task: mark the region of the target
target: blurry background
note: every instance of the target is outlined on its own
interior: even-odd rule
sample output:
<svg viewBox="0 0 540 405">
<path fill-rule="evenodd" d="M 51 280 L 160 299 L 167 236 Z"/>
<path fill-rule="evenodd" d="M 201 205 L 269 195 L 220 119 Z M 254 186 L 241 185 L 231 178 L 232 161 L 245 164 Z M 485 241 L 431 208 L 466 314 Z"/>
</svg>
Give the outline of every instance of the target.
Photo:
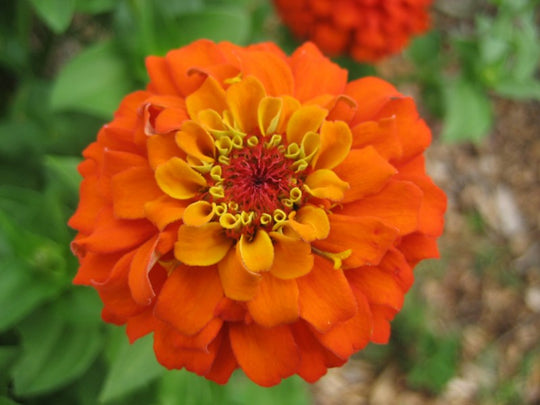
<svg viewBox="0 0 540 405">
<path fill-rule="evenodd" d="M 76 207 L 79 180 L 76 170 L 82 149 L 94 139 L 100 126 L 112 118 L 113 112 L 126 92 L 146 86 L 145 55 L 159 55 L 199 38 L 231 41 L 241 45 L 272 39 L 289 53 L 298 44 L 281 24 L 268 0 L 7 0 L 0 7 L 0 404 L 276 404 L 540 404 L 540 57 L 538 0 L 438 0 L 432 8 L 433 29 L 425 36 L 415 39 L 405 52 L 373 66 L 361 65 L 343 56 L 334 60 L 350 70 L 350 80 L 372 73 L 391 81 L 404 93 L 415 98 L 435 137 L 428 155 L 428 171 L 449 196 L 446 231 L 440 242 L 442 260 L 425 262 L 416 269 L 416 283 L 407 297 L 405 308 L 394 320 L 392 341 L 386 346 L 372 345 L 311 387 L 295 377 L 270 390 L 255 386 L 239 372 L 223 387 L 182 371 L 166 372 L 154 359 L 151 336 L 129 345 L 122 328 L 104 324 L 100 317 L 101 304 L 94 290 L 70 284 L 78 266 L 68 247 L 74 233 L 64 225 Z"/>
</svg>

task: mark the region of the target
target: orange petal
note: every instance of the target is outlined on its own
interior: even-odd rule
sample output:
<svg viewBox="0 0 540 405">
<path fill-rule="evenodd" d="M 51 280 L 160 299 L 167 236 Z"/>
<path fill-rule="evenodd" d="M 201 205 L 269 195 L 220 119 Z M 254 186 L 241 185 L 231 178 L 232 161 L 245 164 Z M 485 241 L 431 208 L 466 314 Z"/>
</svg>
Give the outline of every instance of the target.
<svg viewBox="0 0 540 405">
<path fill-rule="evenodd" d="M 265 272 L 260 282 L 258 290 L 254 298 L 246 303 L 252 317 L 255 322 L 262 326 L 270 328 L 282 324 L 291 323 L 297 320 L 299 315 L 298 296 L 298 287 L 295 280 L 281 280 Z"/>
<path fill-rule="evenodd" d="M 134 252 L 125 255 L 120 259 L 114 267 L 110 278 L 103 284 L 94 286 L 98 292 L 108 313 L 122 323 L 126 323 L 124 318 L 135 315 L 143 311 L 145 307 L 138 305 L 134 300 L 128 285 L 128 277 L 130 266 L 134 256 Z"/>
<path fill-rule="evenodd" d="M 422 202 L 423 193 L 413 182 L 393 180 L 393 179 L 388 182 L 384 188 L 377 193 L 345 205 L 341 213 L 349 215 L 364 215 L 374 217 L 379 219 L 389 226 L 395 228 L 403 235 L 414 232 L 418 228 L 418 224 L 420 209 Z"/>
<path fill-rule="evenodd" d="M 283 104 L 281 112 L 278 126 L 275 132 L 279 134 L 285 133 L 290 118 L 294 112 L 298 110 L 301 106 L 300 102 L 294 98 L 290 96 L 286 96 L 281 97 Z"/>
<path fill-rule="evenodd" d="M 266 95 L 265 89 L 259 81 L 253 77 L 248 77 L 240 82 L 232 84 L 226 92 L 227 103 L 234 119 L 239 129 L 245 133 L 250 133 L 254 131 L 258 125 L 257 109 L 260 102 Z"/>
<path fill-rule="evenodd" d="M 352 149 L 373 146 L 382 157 L 388 160 L 399 158 L 402 154 L 401 144 L 397 135 L 396 119 L 394 116 L 377 121 L 369 121 L 360 123 L 352 128 L 353 140 Z"/>
<path fill-rule="evenodd" d="M 167 195 L 163 195 L 157 199 L 146 203 L 144 207 L 146 217 L 156 225 L 161 232 L 167 225 L 168 225 L 182 218 L 185 208 L 189 203 L 186 201 L 180 201 L 172 198 Z"/>
<path fill-rule="evenodd" d="M 393 275 L 378 268 L 373 266 L 367 266 L 362 268 L 347 270 L 347 278 L 351 285 L 360 290 L 370 303 L 388 306 L 397 310 L 401 309 L 403 305 L 404 293 L 396 281 Z"/>
<path fill-rule="evenodd" d="M 229 328 L 229 334 L 232 348 L 238 363 L 248 377 L 259 385 L 267 387 L 277 384 L 283 379 L 295 373 L 299 363 L 299 354 L 292 334 L 288 326 L 279 326 L 272 328 L 264 328 L 254 323 L 250 325 L 232 323 Z"/>
<path fill-rule="evenodd" d="M 345 215 L 333 214 L 329 216 L 330 226 L 330 233 L 326 239 L 314 242 L 314 246 L 318 249 L 329 252 L 340 252 L 350 249 L 352 250 L 351 255 L 343 261 L 343 268 L 348 268 L 357 267 L 365 265 L 374 265 L 378 264 L 391 246 L 392 246 L 398 235 L 398 231 L 385 225 L 382 221 L 371 217 L 356 217 Z"/>
<path fill-rule="evenodd" d="M 165 58 L 172 78 L 181 95 L 186 96 L 196 91 L 204 81 L 207 76 L 199 74 L 194 74 L 193 67 L 212 66 L 222 64 L 225 60 L 217 45 L 212 41 L 205 39 L 201 39 L 191 43 L 187 46 L 168 52 Z"/>
<path fill-rule="evenodd" d="M 158 362 L 169 369 L 180 369 L 184 368 L 200 375 L 206 374 L 211 368 L 217 354 L 217 350 L 221 343 L 222 333 L 215 336 L 212 341 L 206 344 L 205 347 L 197 349 L 183 347 L 177 343 L 187 340 L 199 341 L 198 334 L 205 337 L 213 335 L 205 331 L 209 328 L 211 333 L 215 327 L 212 322 L 194 337 L 185 337 L 169 325 L 163 322 L 161 322 L 154 332 L 154 351 Z"/>
<path fill-rule="evenodd" d="M 155 227 L 150 222 L 145 219 L 126 220 L 122 219 L 118 219 L 113 216 L 112 211 L 106 210 L 102 210 L 96 221 L 95 230 L 88 236 L 83 237 L 76 240 L 72 243 L 73 248 L 87 250 L 106 254 L 128 249 L 138 245 L 148 239 L 152 234 L 156 232 Z"/>
<path fill-rule="evenodd" d="M 338 269 L 334 269 L 329 261 L 316 257 L 315 260 L 315 265 L 310 273 L 303 277 L 297 279 L 299 291 L 300 315 L 304 319 L 319 331 L 324 333 L 333 327 L 339 322 L 345 321 L 355 315 L 357 311 L 357 307 L 355 299 L 342 270 Z"/>
<path fill-rule="evenodd" d="M 153 305 L 144 311 L 134 316 L 129 317 L 127 321 L 126 328 L 126 333 L 128 337 L 130 344 L 134 343 L 138 339 L 154 331 L 158 322 L 154 316 Z"/>
<path fill-rule="evenodd" d="M 213 205 L 206 201 L 202 200 L 192 203 L 186 207 L 183 213 L 182 219 L 184 224 L 188 226 L 198 227 L 207 223 L 214 217 Z"/>
<path fill-rule="evenodd" d="M 188 116 L 184 108 L 167 108 L 158 114 L 155 119 L 153 131 L 146 131 L 152 134 L 165 134 L 179 129 L 184 121 L 188 119 Z"/>
<path fill-rule="evenodd" d="M 402 149 L 402 153 L 400 157 L 401 161 L 406 161 L 425 150 L 431 141 L 431 132 L 429 128 L 422 119 L 420 119 L 413 99 L 409 97 L 401 97 L 390 100 L 376 115 L 376 119 L 395 117 L 396 123 L 396 132 Z"/>
<path fill-rule="evenodd" d="M 315 197 L 323 199 L 328 199 L 332 201 L 341 201 L 344 197 L 345 193 L 349 188 L 349 184 L 338 177 L 332 170 L 326 169 L 318 169 L 307 176 L 304 185 L 308 193 Z"/>
<path fill-rule="evenodd" d="M 197 119 L 199 112 L 208 109 L 216 111 L 220 115 L 227 109 L 227 105 L 224 90 L 218 82 L 212 77 L 208 77 L 200 87 L 186 98 L 186 105 L 189 115 L 193 119 Z"/>
<path fill-rule="evenodd" d="M 182 130 L 176 133 L 176 141 L 179 147 L 189 156 L 194 157 L 202 162 L 214 162 L 215 150 L 214 141 L 213 137 L 206 132 L 201 126 L 193 121 L 186 121 L 182 126 Z"/>
<path fill-rule="evenodd" d="M 158 296 L 155 307 L 155 316 L 160 319 L 170 324 L 181 333 L 187 335 L 194 335 L 210 322 L 214 315 L 214 310 L 223 296 L 220 279 L 215 268 L 196 268 L 180 265 L 169 276 Z"/>
<path fill-rule="evenodd" d="M 287 223 L 304 241 L 309 242 L 318 239 L 323 239 L 327 237 L 330 229 L 330 225 L 327 214 L 323 209 L 309 205 L 305 205 L 296 212 L 291 213 Z"/>
<path fill-rule="evenodd" d="M 388 274 L 392 275 L 402 291 L 405 293 L 409 290 L 412 285 L 414 280 L 414 276 L 412 268 L 407 261 L 405 257 L 400 250 L 393 248 L 388 251 L 388 252 L 377 267 Z"/>
<path fill-rule="evenodd" d="M 350 356 L 366 346 L 370 340 L 372 332 L 372 317 L 370 308 L 366 299 L 357 300 L 358 311 L 354 316 L 347 320 L 337 324 L 331 329 L 324 334 L 320 333 L 315 334 L 320 342 L 322 344 L 336 355 L 343 359 L 349 358 Z"/>
<path fill-rule="evenodd" d="M 267 232 L 261 229 L 259 229 L 252 240 L 248 241 L 244 233 L 237 244 L 237 254 L 243 265 L 248 271 L 255 272 L 260 272 L 269 270 L 272 265 L 274 257 L 274 250 L 271 239 Z"/>
<path fill-rule="evenodd" d="M 328 107 L 329 111 L 328 120 L 331 121 L 338 121 L 350 122 L 354 116 L 357 110 L 358 103 L 352 98 L 346 95 L 341 94 L 334 98 L 331 103 Z"/>
<path fill-rule="evenodd" d="M 234 250 L 230 249 L 226 256 L 218 264 L 218 268 L 221 281 L 224 290 L 225 296 L 233 300 L 243 301 L 247 301 L 253 298 L 256 294 L 261 277 L 260 274 L 251 272 L 247 270 L 238 259 Z"/>
<path fill-rule="evenodd" d="M 332 169 L 342 162 L 347 156 L 350 150 L 352 142 L 352 136 L 351 131 L 347 124 L 341 121 L 329 122 L 331 121 L 326 121 L 322 124 L 321 131 L 321 140 L 320 151 L 313 163 L 313 166 L 318 169 Z"/>
<path fill-rule="evenodd" d="M 291 326 L 298 349 L 300 352 L 300 364 L 297 373 L 301 377 L 308 382 L 312 383 L 316 381 L 326 373 L 328 368 L 342 365 L 345 361 L 338 358 L 327 350 L 315 337 L 311 329 L 305 322 L 297 322 Z"/>
<path fill-rule="evenodd" d="M 289 59 L 289 63 L 293 73 L 295 85 L 295 96 L 302 102 L 306 101 L 321 94 L 331 94 L 335 95 L 343 93 L 347 80 L 347 71 L 334 64 L 319 51 L 316 46 L 308 42 L 296 49 Z"/>
<path fill-rule="evenodd" d="M 399 248 L 404 255 L 411 266 L 415 265 L 421 260 L 429 258 L 439 258 L 440 255 L 437 244 L 437 237 L 429 236 L 416 232 L 402 238 Z"/>
<path fill-rule="evenodd" d="M 290 143 L 294 142 L 300 144 L 305 134 L 309 132 L 317 132 L 329 112 L 325 109 L 316 105 L 311 105 L 307 106 L 303 106 L 292 113 L 288 122 L 286 131 L 287 135 L 287 141 Z"/>
<path fill-rule="evenodd" d="M 163 195 L 156 183 L 153 171 L 148 167 L 133 167 L 117 174 L 112 179 L 111 188 L 113 203 L 113 209 L 115 216 L 119 218 L 133 219 L 146 217 L 144 207 L 147 202 L 155 199 Z"/>
<path fill-rule="evenodd" d="M 420 208 L 418 228 L 422 233 L 433 236 L 440 236 L 442 233 L 444 225 L 444 212 L 446 211 L 447 203 L 447 199 L 445 194 L 440 188 L 436 186 L 430 178 L 425 175 L 407 176 L 401 176 L 401 173 L 396 177 L 404 179 L 408 179 L 418 187 L 419 187 L 423 194 L 423 198 Z"/>
<path fill-rule="evenodd" d="M 305 241 L 292 238 L 276 232 L 271 232 L 270 235 L 274 243 L 274 260 L 270 271 L 273 276 L 284 280 L 298 278 L 310 272 L 313 265 L 314 258 L 311 252 L 311 245 Z"/>
<path fill-rule="evenodd" d="M 357 101 L 358 109 L 351 125 L 352 126 L 363 121 L 371 120 L 392 97 L 398 97 L 402 95 L 389 83 L 381 79 L 373 77 L 366 77 L 349 82 L 345 87 L 344 93 Z"/>
<path fill-rule="evenodd" d="M 103 164 L 102 169 L 104 175 L 111 177 L 125 170 L 136 167 L 144 167 L 148 165 L 145 158 L 137 154 L 115 150 L 103 150 Z"/>
<path fill-rule="evenodd" d="M 178 238 L 174 248 L 174 255 L 180 261 L 186 264 L 196 266 L 207 266 L 218 263 L 227 253 L 233 243 L 233 239 L 227 237 L 223 228 L 216 222 L 211 222 L 198 227 L 183 225 L 178 229 Z"/>
<path fill-rule="evenodd" d="M 145 61 L 147 71 L 150 77 L 150 82 L 148 86 L 148 89 L 156 93 L 163 94 L 169 94 L 173 95 L 178 94 L 178 91 L 171 76 L 166 62 L 164 58 L 155 56 L 148 56 Z"/>
<path fill-rule="evenodd" d="M 80 265 L 77 271 L 77 273 L 72 282 L 77 285 L 82 285 L 103 284 L 110 276 L 112 270 L 115 265 L 122 256 L 116 253 L 103 255 L 104 254 L 95 254 L 89 251 L 84 257 L 80 259 Z"/>
<path fill-rule="evenodd" d="M 338 166 L 333 170 L 336 174 L 350 185 L 350 189 L 345 194 L 343 201 L 344 203 L 361 199 L 368 195 L 378 193 L 387 182 L 397 171 L 394 167 L 381 157 L 373 147 L 370 146 L 365 148 L 357 150 L 351 150 L 346 159 Z"/>
<path fill-rule="evenodd" d="M 174 133 L 167 134 L 160 134 L 147 137 L 146 146 L 147 146 L 148 160 L 151 168 L 155 170 L 160 165 L 175 157 L 184 156 L 183 151 L 177 146 Z"/>
<path fill-rule="evenodd" d="M 377 344 L 384 344 L 388 343 L 390 336 L 391 330 L 390 321 L 394 318 L 396 314 L 396 310 L 389 307 L 383 305 L 371 304 L 370 307 L 372 315 L 373 323 L 373 328 L 371 337 L 371 341 Z"/>
<path fill-rule="evenodd" d="M 281 57 L 267 51 L 251 51 L 242 54 L 242 69 L 246 77 L 251 75 L 260 80 L 268 94 L 273 96 L 277 96 L 285 94 L 292 94 L 294 87 L 294 82 L 290 68 L 286 62 Z"/>
<path fill-rule="evenodd" d="M 283 101 L 281 98 L 269 97 L 264 97 L 260 102 L 258 108 L 258 121 L 259 127 L 261 134 L 266 135 L 270 135 L 275 133 L 280 119 L 281 112 L 283 105 Z"/>
<path fill-rule="evenodd" d="M 223 333 L 219 347 L 214 361 L 210 370 L 204 375 L 208 379 L 214 381 L 219 384 L 226 384 L 234 370 L 237 368 L 238 364 L 232 350 L 229 337 L 227 333 Z"/>
<path fill-rule="evenodd" d="M 157 167 L 155 174 L 156 180 L 160 188 L 169 196 L 178 199 L 188 199 L 197 195 L 206 184 L 206 181 L 203 176 L 194 170 L 182 159 L 175 157 Z"/>
<path fill-rule="evenodd" d="M 137 249 L 130 267 L 128 280 L 130 289 L 134 300 L 140 305 L 149 305 L 155 295 L 155 293 L 149 278 L 149 272 L 159 258 L 159 254 L 156 252 L 156 248 L 158 241 L 158 235 L 156 235 L 150 239 Z"/>
</svg>

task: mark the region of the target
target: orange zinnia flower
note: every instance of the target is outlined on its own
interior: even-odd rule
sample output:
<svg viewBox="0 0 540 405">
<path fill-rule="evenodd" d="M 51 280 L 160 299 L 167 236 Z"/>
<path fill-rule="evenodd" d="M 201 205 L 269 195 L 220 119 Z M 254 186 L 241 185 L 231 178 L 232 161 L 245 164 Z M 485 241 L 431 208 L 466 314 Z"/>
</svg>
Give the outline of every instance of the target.
<svg viewBox="0 0 540 405">
<path fill-rule="evenodd" d="M 69 224 L 79 232 L 71 246 L 81 262 L 74 283 L 94 286 L 104 303 L 102 318 L 109 323 L 126 324 L 130 341 L 153 332 L 156 357 L 166 368 L 185 368 L 220 383 L 226 382 L 234 369 L 241 368 L 257 385 L 270 386 L 295 373 L 313 383 L 330 367 L 339 366 L 369 342 L 386 343 L 390 334 L 389 322 L 401 308 L 405 294 L 413 282 L 412 267 L 423 258 L 438 256 L 436 238 L 442 233 L 445 196 L 425 174 L 423 152 L 430 142 L 430 131 L 418 115 L 413 101 L 382 80 L 367 77 L 347 84 L 347 72 L 325 58 L 312 43 L 303 44 L 289 58 L 271 42 L 245 47 L 201 40 L 161 57 L 149 57 L 146 62 L 150 80 L 147 90 L 134 92 L 123 100 L 112 122 L 101 128 L 96 141 L 86 148 L 79 170 L 83 177 L 78 208 Z"/>
<path fill-rule="evenodd" d="M 317 44 L 322 50 L 332 55 L 343 54 L 348 54 L 358 61 L 373 63 L 391 54 L 396 53 L 406 46 L 410 37 L 424 32 L 428 29 L 429 21 L 428 9 L 433 0 L 274 0 L 276 8 L 283 21 L 298 38 L 310 40 Z"/>
</svg>

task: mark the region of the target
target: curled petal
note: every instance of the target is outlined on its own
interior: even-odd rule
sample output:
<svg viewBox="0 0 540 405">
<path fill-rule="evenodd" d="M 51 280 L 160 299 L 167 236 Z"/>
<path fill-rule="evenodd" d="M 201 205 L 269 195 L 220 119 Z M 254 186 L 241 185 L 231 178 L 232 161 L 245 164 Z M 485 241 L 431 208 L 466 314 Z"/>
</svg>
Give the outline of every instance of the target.
<svg viewBox="0 0 540 405">
<path fill-rule="evenodd" d="M 260 101 L 258 108 L 258 122 L 260 131 L 264 135 L 271 135 L 276 131 L 280 118 L 283 105 L 283 101 L 281 98 L 271 97 L 265 97 Z"/>
<path fill-rule="evenodd" d="M 267 232 L 261 229 L 259 229 L 252 240 L 248 241 L 245 235 L 242 235 L 236 246 L 237 250 L 236 251 L 239 258 L 246 269 L 252 272 L 268 271 L 272 265 L 274 257 L 274 250 L 271 239 Z"/>
<path fill-rule="evenodd" d="M 305 134 L 309 132 L 317 132 L 328 113 L 326 109 L 316 105 L 302 106 L 292 114 L 288 122 L 286 131 L 287 135 L 287 140 L 289 143 L 293 142 L 300 144 Z"/>
<path fill-rule="evenodd" d="M 225 296 L 233 300 L 242 301 L 247 301 L 253 298 L 257 291 L 261 279 L 261 275 L 247 270 L 238 259 L 234 250 L 230 249 L 226 256 L 218 264 L 218 268 L 221 281 L 224 290 Z"/>
<path fill-rule="evenodd" d="M 227 107 L 225 92 L 217 80 L 210 76 L 204 82 L 198 89 L 186 98 L 186 106 L 190 117 L 194 119 L 198 116 L 199 112 L 208 109 L 215 110 L 218 114 L 222 114 Z"/>
<path fill-rule="evenodd" d="M 296 213 L 292 212 L 287 223 L 304 241 L 309 242 L 318 239 L 324 239 L 329 235 L 330 225 L 326 212 L 322 209 L 310 205 L 306 205 L 298 210 Z"/>
<path fill-rule="evenodd" d="M 274 243 L 274 260 L 270 270 L 271 274 L 280 279 L 293 279 L 304 275 L 311 271 L 313 264 L 314 258 L 312 253 L 310 243 L 275 232 L 271 232 L 270 235 Z"/>
<path fill-rule="evenodd" d="M 338 177 L 332 170 L 326 169 L 320 169 L 313 172 L 306 178 L 304 186 L 308 192 L 310 194 L 315 197 L 323 199 L 328 199 L 332 201 L 341 201 L 344 197 L 346 192 L 349 188 L 349 184 Z"/>
<path fill-rule="evenodd" d="M 314 167 L 320 169 L 332 169 L 342 162 L 347 156 L 350 150 L 352 143 L 352 134 L 350 129 L 347 124 L 341 121 L 337 121 L 333 122 L 325 121 L 321 128 L 321 142 L 320 151 L 313 163 Z"/>
<path fill-rule="evenodd" d="M 203 176 L 194 170 L 182 159 L 174 157 L 173 158 L 157 167 L 155 174 L 156 180 L 160 188 L 169 196 L 178 199 L 187 199 L 196 196 L 205 185 L 206 187 L 206 181 Z"/>
<path fill-rule="evenodd" d="M 201 200 L 202 201 L 197 201 L 191 204 L 186 207 L 183 213 L 182 219 L 184 224 L 189 226 L 198 227 L 203 225 L 207 223 L 212 219 L 214 215 L 213 206 L 209 202 Z"/>
<path fill-rule="evenodd" d="M 182 126 L 182 130 L 176 133 L 176 141 L 179 147 L 189 156 L 191 156 L 203 162 L 213 162 L 215 154 L 214 140 L 201 126 L 193 121 L 185 121 Z"/>
<path fill-rule="evenodd" d="M 258 119 L 257 114 L 257 108 L 260 102 L 266 95 L 264 88 L 258 80 L 252 77 L 249 77 L 238 83 L 231 85 L 227 91 L 226 95 L 227 103 L 234 119 L 239 129 L 246 133 L 253 131 L 257 126 Z"/>
<path fill-rule="evenodd" d="M 178 229 L 178 238 L 174 248 L 174 255 L 180 261 L 186 264 L 196 266 L 207 266 L 218 263 L 225 256 L 232 245 L 233 240 L 227 237 L 223 228 L 216 222 L 211 222 L 198 227 L 183 225 Z"/>
</svg>

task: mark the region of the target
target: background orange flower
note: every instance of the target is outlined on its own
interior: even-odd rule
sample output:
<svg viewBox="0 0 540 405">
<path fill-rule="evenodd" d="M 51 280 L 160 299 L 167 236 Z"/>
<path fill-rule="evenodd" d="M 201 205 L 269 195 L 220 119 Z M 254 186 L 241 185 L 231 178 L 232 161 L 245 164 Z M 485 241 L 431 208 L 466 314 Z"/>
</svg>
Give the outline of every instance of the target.
<svg viewBox="0 0 540 405">
<path fill-rule="evenodd" d="M 391 1 L 377 0 L 274 0 L 277 11 L 283 21 L 298 38 L 311 40 L 315 43 L 325 52 L 332 55 L 347 54 L 358 61 L 372 63 L 392 54 L 398 52 L 406 46 L 412 36 L 425 32 L 429 26 L 428 8 L 433 0 L 395 0 Z"/>
<path fill-rule="evenodd" d="M 79 206 L 69 224 L 79 232 L 71 245 L 81 264 L 74 283 L 94 286 L 103 301 L 103 320 L 126 326 L 130 342 L 153 331 L 156 357 L 166 368 L 186 369 L 223 384 L 237 367 L 256 383 L 268 387 L 295 373 L 313 383 L 330 368 L 340 365 L 369 342 L 387 343 L 391 323 L 413 281 L 412 269 L 421 259 L 438 256 L 436 240 L 442 231 L 446 198 L 425 174 L 423 152 L 431 140 L 430 130 L 419 117 L 414 102 L 387 83 L 372 77 L 347 83 L 347 72 L 325 58 L 311 42 L 303 45 L 289 57 L 270 42 L 242 48 L 231 44 L 200 40 L 164 56 L 146 59 L 150 82 L 147 89 L 125 96 L 111 123 L 102 127 L 95 142 L 86 148 L 79 170 L 83 177 Z"/>
</svg>

